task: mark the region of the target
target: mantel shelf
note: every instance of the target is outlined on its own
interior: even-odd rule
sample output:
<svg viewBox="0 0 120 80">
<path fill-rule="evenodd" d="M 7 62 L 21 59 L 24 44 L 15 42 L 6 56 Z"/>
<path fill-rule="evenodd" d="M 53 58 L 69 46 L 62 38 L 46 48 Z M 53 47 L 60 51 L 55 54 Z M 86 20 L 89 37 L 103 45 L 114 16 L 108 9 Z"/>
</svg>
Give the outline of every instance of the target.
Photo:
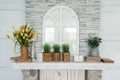
<svg viewBox="0 0 120 80">
<path fill-rule="evenodd" d="M 40 69 L 53 70 L 68 69 L 74 69 L 89 70 L 100 70 L 109 69 L 107 70 L 116 69 L 120 69 L 120 64 L 112 63 L 89 63 L 85 62 L 81 63 L 69 62 L 41 62 L 37 63 L 39 62 L 27 63 L 18 63 L 12 62 L 10 66 L 10 68 L 17 69 Z"/>
</svg>

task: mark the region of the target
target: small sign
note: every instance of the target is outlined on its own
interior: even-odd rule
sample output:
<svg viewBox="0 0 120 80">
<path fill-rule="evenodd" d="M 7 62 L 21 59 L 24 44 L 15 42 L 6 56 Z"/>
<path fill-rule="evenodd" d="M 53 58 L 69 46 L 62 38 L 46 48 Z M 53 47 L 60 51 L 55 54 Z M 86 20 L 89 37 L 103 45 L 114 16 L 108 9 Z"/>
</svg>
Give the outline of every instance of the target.
<svg viewBox="0 0 120 80">
<path fill-rule="evenodd" d="M 74 55 L 74 62 L 83 62 L 84 60 L 84 56 L 82 55 Z"/>
</svg>

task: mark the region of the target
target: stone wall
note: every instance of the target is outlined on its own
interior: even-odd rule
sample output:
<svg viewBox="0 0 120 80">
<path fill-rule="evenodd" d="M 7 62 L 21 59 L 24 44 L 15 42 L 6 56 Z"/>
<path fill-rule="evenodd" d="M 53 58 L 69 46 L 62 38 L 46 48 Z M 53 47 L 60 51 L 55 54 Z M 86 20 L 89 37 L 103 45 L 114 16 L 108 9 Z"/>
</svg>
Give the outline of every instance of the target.
<svg viewBox="0 0 120 80">
<path fill-rule="evenodd" d="M 37 41 L 35 43 L 35 52 L 38 53 L 42 52 L 42 35 L 43 19 L 45 14 L 48 10 L 56 5 L 65 5 L 71 8 L 75 11 L 78 16 L 79 20 L 79 28 L 80 26 L 79 34 L 80 38 L 79 40 L 80 44 L 79 42 L 80 47 L 79 50 L 80 50 L 80 54 L 87 54 L 88 52 L 88 50 L 86 42 L 85 41 L 87 37 L 88 39 L 88 34 L 90 33 L 94 33 L 99 34 L 100 20 L 100 0 L 26 0 L 26 22 L 28 22 L 34 29 L 37 33 Z"/>
<path fill-rule="evenodd" d="M 90 33 L 94 33 L 99 34 L 100 20 L 100 0 L 26 0 L 26 22 L 28 22 L 34 29 L 37 33 L 37 39 L 35 43 L 35 52 L 37 53 L 41 53 L 42 51 L 42 36 L 43 32 L 42 34 L 43 20 L 44 16 L 47 11 L 56 5 L 62 5 L 67 6 L 71 8 L 75 11 L 78 16 L 79 20 L 79 30 L 80 28 L 79 33 L 80 38 L 79 40 L 80 44 L 79 42 L 80 47 L 79 49 L 80 54 L 86 54 L 84 55 L 88 54 L 88 47 L 85 41 L 88 37 L 89 32 Z M 94 71 L 88 71 L 87 77 L 86 80 L 98 80 L 96 79 L 100 80 L 101 78 L 101 73 Z M 93 78 L 94 74 L 98 74 L 98 76 L 94 77 L 96 78 Z M 27 77 L 26 79 L 28 79 Z"/>
</svg>

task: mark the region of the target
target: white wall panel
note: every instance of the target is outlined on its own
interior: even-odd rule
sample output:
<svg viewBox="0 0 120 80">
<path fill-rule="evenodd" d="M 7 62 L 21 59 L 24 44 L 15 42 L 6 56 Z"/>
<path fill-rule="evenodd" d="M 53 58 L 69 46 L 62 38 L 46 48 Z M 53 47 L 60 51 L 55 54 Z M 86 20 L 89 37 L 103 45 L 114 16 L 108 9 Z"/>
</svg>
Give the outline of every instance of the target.
<svg viewBox="0 0 120 80">
<path fill-rule="evenodd" d="M 24 23 L 25 23 L 24 10 L 25 5 L 24 2 L 25 4 L 24 0 L 0 0 L 0 80 L 22 80 L 22 74 L 20 70 L 13 70 L 9 69 L 10 60 L 10 56 L 11 56 L 15 55 L 13 53 L 14 43 L 10 40 L 6 39 L 5 36 L 7 34 L 12 34 L 12 28 L 13 26 L 18 27 Z"/>
<path fill-rule="evenodd" d="M 18 4 L 24 3 L 24 0 L 0 0 L 0 3 L 6 3 L 4 4 L 9 3 L 20 3 Z"/>
<path fill-rule="evenodd" d="M 101 5 L 120 5 L 120 0 L 101 0 L 103 4 Z"/>
<path fill-rule="evenodd" d="M 20 70 L 16 70 L 5 68 L 0 68 L 0 80 L 22 80 L 24 79 L 20 76 L 22 76 L 22 72 Z"/>
<path fill-rule="evenodd" d="M 100 53 L 101 57 L 105 57 L 113 59 L 115 62 L 116 63 L 120 63 L 120 0 L 102 0 L 101 5 L 101 32 L 100 30 L 101 36 L 103 39 L 102 43 L 100 47 Z M 118 80 L 120 79 L 119 75 L 120 71 L 118 68 L 117 70 L 115 69 L 113 70 L 104 70 L 102 76 L 102 80 L 113 80 L 117 79 Z"/>
</svg>

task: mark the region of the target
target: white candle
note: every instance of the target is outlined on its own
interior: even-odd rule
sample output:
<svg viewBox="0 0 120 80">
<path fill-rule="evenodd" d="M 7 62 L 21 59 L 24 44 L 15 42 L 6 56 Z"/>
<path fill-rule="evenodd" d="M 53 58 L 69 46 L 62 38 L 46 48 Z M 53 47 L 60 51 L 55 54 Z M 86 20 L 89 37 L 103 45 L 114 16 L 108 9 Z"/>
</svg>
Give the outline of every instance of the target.
<svg viewBox="0 0 120 80">
<path fill-rule="evenodd" d="M 33 40 L 32 45 L 32 50 L 31 54 L 33 55 L 31 55 L 33 62 L 35 59 L 35 53 L 34 48 L 35 44 Z"/>
</svg>

